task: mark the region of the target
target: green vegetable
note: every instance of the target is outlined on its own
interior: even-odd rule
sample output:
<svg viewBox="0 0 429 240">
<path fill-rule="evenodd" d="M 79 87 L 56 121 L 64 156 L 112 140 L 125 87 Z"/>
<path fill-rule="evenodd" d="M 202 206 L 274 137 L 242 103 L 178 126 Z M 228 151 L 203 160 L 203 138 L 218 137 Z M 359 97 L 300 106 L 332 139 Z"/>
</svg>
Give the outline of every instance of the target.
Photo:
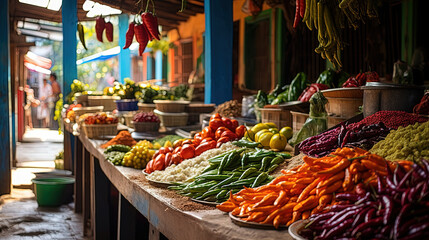
<svg viewBox="0 0 429 240">
<path fill-rule="evenodd" d="M 164 146 L 164 145 L 166 141 L 171 141 L 169 142 L 174 143 L 176 140 L 183 139 L 183 138 L 177 135 L 167 135 L 163 137 L 162 138 L 156 139 L 152 141 L 152 144 L 158 143 L 162 146 Z"/>
<path fill-rule="evenodd" d="M 337 72 L 336 77 L 336 86 L 337 88 L 341 88 L 343 84 L 347 81 L 350 76 L 349 74 L 343 71 L 339 71 L 341 72 Z"/>
<path fill-rule="evenodd" d="M 225 185 L 222 186 L 221 189 L 225 189 L 242 188 L 244 186 L 250 187 L 249 186 L 255 181 L 257 177 L 251 177 L 253 178 L 244 179 L 235 181 L 235 182 Z"/>
<path fill-rule="evenodd" d="M 112 145 L 107 147 L 104 153 L 108 153 L 114 151 L 121 152 L 125 152 L 125 153 L 131 150 L 131 147 L 125 145 L 121 145 L 119 144 L 117 145 Z"/>
<path fill-rule="evenodd" d="M 241 139 L 237 141 L 232 142 L 232 144 L 237 146 L 242 147 L 254 148 L 260 146 L 260 143 L 258 142 L 252 142 L 244 138 L 242 139 Z"/>
<path fill-rule="evenodd" d="M 278 156 L 273 159 L 272 160 L 269 165 L 271 166 L 275 164 L 280 164 L 284 162 L 284 158 L 280 156 Z"/>
<path fill-rule="evenodd" d="M 221 189 L 214 189 L 210 190 L 206 192 L 202 195 L 199 197 L 197 198 L 199 199 L 203 199 L 210 196 L 215 195 L 217 195 L 220 191 L 221 193 Z"/>
<path fill-rule="evenodd" d="M 256 117 L 257 117 L 257 121 L 260 122 L 261 120 L 261 113 L 258 109 L 258 108 L 262 108 L 266 105 L 267 105 L 269 101 L 267 96 L 263 91 L 259 90 L 257 96 L 256 96 L 254 104 Z"/>
<path fill-rule="evenodd" d="M 268 174 L 266 172 L 262 172 L 260 175 L 259 174 L 257 178 L 256 178 L 251 186 L 253 188 L 258 186 L 264 181 L 268 178 Z"/>
<path fill-rule="evenodd" d="M 216 200 L 219 200 L 224 198 L 224 197 L 228 192 L 228 190 L 224 189 L 220 191 L 216 196 Z"/>
<path fill-rule="evenodd" d="M 325 84 L 326 85 L 330 87 L 328 88 L 334 88 L 337 86 L 335 81 L 336 73 L 333 69 L 329 69 L 324 71 L 319 75 L 319 77 L 316 82 L 317 83 L 321 84 Z"/>
<path fill-rule="evenodd" d="M 273 158 L 271 157 L 267 157 L 269 156 L 265 157 L 262 159 L 262 163 L 260 168 L 259 171 L 265 171 L 269 166 L 269 165 Z"/>
<path fill-rule="evenodd" d="M 305 73 L 301 72 L 296 75 L 296 76 L 292 81 L 289 88 L 288 95 L 288 101 L 297 101 L 300 95 L 305 89 L 309 83 L 307 80 L 306 75 Z"/>
<path fill-rule="evenodd" d="M 266 172 L 270 173 L 276 169 L 279 165 L 278 164 L 274 164 L 270 166 L 270 167 Z"/>
<path fill-rule="evenodd" d="M 286 89 L 286 90 L 278 95 L 271 103 L 272 105 L 276 105 L 281 104 L 289 101 L 288 100 L 289 89 Z"/>
<path fill-rule="evenodd" d="M 252 168 L 249 168 L 245 171 L 243 173 L 239 178 L 239 180 L 247 178 L 250 174 L 258 171 L 258 169 L 256 168 L 250 167 Z"/>
</svg>

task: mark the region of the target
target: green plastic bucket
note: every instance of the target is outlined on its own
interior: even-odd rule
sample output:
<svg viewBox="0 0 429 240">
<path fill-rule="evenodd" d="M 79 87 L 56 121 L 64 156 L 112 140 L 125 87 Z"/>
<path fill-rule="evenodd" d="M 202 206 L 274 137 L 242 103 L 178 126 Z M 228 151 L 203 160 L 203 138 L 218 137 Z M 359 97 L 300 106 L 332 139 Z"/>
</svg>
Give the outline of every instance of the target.
<svg viewBox="0 0 429 240">
<path fill-rule="evenodd" d="M 34 184 L 35 191 L 37 202 L 39 206 L 45 206 L 50 207 L 59 206 L 64 203 L 68 201 L 72 196 L 73 192 L 73 185 L 76 179 L 68 177 L 58 177 L 54 178 L 41 178 L 31 179 Z"/>
</svg>

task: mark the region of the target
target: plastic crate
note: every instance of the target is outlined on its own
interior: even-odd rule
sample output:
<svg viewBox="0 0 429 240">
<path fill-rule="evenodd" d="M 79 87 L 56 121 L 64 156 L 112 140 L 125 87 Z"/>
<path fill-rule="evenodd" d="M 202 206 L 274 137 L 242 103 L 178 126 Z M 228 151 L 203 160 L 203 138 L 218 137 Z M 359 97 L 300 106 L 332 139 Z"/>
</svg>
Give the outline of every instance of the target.
<svg viewBox="0 0 429 240">
<path fill-rule="evenodd" d="M 107 136 L 116 135 L 117 133 L 117 128 L 118 124 L 94 124 L 88 125 L 84 123 L 83 122 L 82 126 L 86 136 L 89 138 L 97 138 L 101 136 Z"/>
<path fill-rule="evenodd" d="M 120 98 L 121 97 L 113 96 L 88 96 L 87 102 L 88 100 L 88 106 L 104 106 L 104 111 L 112 111 L 117 108 L 116 107 L 115 100 L 119 100 Z"/>
<path fill-rule="evenodd" d="M 156 109 L 155 108 L 154 113 L 160 118 L 161 122 L 161 125 L 165 127 L 170 127 L 185 126 L 187 125 L 188 117 L 188 113 L 168 113 L 162 112 Z"/>
<path fill-rule="evenodd" d="M 260 108 L 261 116 L 261 122 L 264 123 L 271 122 L 275 123 L 278 127 L 279 129 L 283 127 L 290 126 L 292 125 L 292 116 L 289 110 L 284 110 L 277 108 Z"/>
</svg>

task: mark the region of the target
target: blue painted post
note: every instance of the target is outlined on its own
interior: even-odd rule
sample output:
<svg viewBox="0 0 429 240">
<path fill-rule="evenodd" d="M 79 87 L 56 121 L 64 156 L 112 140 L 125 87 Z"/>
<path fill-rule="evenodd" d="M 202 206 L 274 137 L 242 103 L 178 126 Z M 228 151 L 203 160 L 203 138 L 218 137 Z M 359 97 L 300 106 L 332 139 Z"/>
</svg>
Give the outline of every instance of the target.
<svg viewBox="0 0 429 240">
<path fill-rule="evenodd" d="M 155 54 L 155 79 L 163 79 L 163 56 L 162 51 L 158 50 Z"/>
<path fill-rule="evenodd" d="M 129 18 L 128 14 L 123 14 L 119 15 L 119 22 L 118 26 L 119 30 L 119 45 L 121 48 L 119 55 L 119 81 L 123 83 L 123 79 L 126 78 L 130 78 L 131 76 L 130 71 L 131 61 L 130 50 L 128 49 L 123 49 L 123 46 L 125 46 L 126 38 L 125 39 L 126 32 L 128 28 L 129 22 Z"/>
<path fill-rule="evenodd" d="M 233 5 L 232 0 L 204 0 L 205 24 L 205 103 L 212 103 L 219 104 L 232 99 L 232 58 L 233 36 Z"/>
<path fill-rule="evenodd" d="M 77 47 L 77 40 L 76 35 L 78 18 L 77 17 L 77 0 L 62 0 L 62 15 L 63 49 L 63 93 L 64 91 L 63 98 L 65 99 L 71 91 L 70 86 L 75 78 L 77 80 L 77 67 L 76 63 L 77 57 L 76 51 Z"/>
<path fill-rule="evenodd" d="M 10 119 L 10 102 L 9 93 L 10 85 L 9 46 L 9 0 L 0 0 L 0 5 L 2 6 L 0 9 L 0 30 L 3 32 L 0 35 L 0 112 L 3 114 L 0 114 L 0 195 L 10 193 L 11 189 L 11 179 L 10 166 L 11 160 Z"/>
<path fill-rule="evenodd" d="M 153 59 L 151 54 L 148 54 L 146 58 L 147 70 L 147 76 L 146 80 L 150 80 L 153 79 L 153 75 L 152 71 L 153 65 L 152 67 L 153 63 Z"/>
</svg>

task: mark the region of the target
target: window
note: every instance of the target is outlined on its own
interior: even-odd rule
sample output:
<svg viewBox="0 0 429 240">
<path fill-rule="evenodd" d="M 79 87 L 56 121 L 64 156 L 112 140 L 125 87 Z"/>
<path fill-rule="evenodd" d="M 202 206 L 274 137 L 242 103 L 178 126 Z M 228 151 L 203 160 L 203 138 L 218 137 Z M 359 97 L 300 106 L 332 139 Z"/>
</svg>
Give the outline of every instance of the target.
<svg viewBox="0 0 429 240">
<path fill-rule="evenodd" d="M 174 68 L 173 81 L 171 82 L 178 84 L 187 83 L 190 73 L 194 70 L 193 61 L 193 48 L 192 39 L 185 39 L 187 40 L 182 40 L 175 44 L 174 53 Z"/>
</svg>

